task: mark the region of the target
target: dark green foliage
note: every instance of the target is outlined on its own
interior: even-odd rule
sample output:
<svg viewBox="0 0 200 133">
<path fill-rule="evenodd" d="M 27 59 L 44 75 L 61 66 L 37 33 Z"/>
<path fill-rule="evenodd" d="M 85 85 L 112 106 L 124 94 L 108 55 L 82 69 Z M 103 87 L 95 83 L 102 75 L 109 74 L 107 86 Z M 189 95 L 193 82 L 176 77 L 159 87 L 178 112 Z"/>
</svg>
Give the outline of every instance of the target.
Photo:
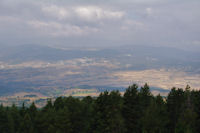
<svg viewBox="0 0 200 133">
<path fill-rule="evenodd" d="M 181 89 L 172 88 L 170 93 L 169 94 L 167 98 L 167 107 L 169 115 L 169 119 L 170 121 L 168 126 L 170 130 L 170 132 L 175 132 L 175 128 L 179 117 L 183 110 L 185 101 L 184 91 Z"/>
<path fill-rule="evenodd" d="M 127 131 L 127 133 L 132 133 L 134 131 L 135 133 L 139 133 L 141 129 L 139 125 L 140 124 L 139 122 L 141 115 L 139 103 L 138 86 L 135 84 L 131 85 L 133 86 L 129 86 L 124 95 L 123 100 L 124 100 L 123 107 L 123 115 L 125 120 L 125 124 Z"/>
<path fill-rule="evenodd" d="M 95 114 L 96 112 L 95 118 L 94 133 L 121 133 L 125 132 L 125 128 L 124 121 L 122 114 L 122 99 L 119 92 L 117 91 L 113 91 L 110 93 L 106 91 L 106 92 L 100 94 L 100 96 L 96 99 L 95 104 Z"/>
<path fill-rule="evenodd" d="M 56 131 L 56 132 L 65 133 L 70 133 L 72 132 L 71 125 L 72 127 L 70 120 L 70 113 L 67 107 L 64 107 L 64 108 L 57 111 L 55 118 L 55 123 L 54 127 Z"/>
<path fill-rule="evenodd" d="M 167 124 L 168 120 L 166 107 L 162 97 L 159 94 L 155 99 L 151 101 L 151 103 L 147 108 L 143 116 L 141 121 L 142 127 L 143 132 L 154 133 L 168 133 L 167 126 Z"/>
<path fill-rule="evenodd" d="M 191 100 L 190 98 L 192 105 L 193 103 L 193 111 L 197 113 L 198 114 L 197 117 L 195 125 L 196 131 L 198 133 L 200 132 L 200 91 L 192 91 L 191 94 Z"/>
<path fill-rule="evenodd" d="M 0 133 L 200 133 L 200 91 L 191 91 L 188 85 L 185 90 L 178 88 L 172 88 L 167 97 L 157 96 L 153 96 L 150 91 L 149 86 L 146 84 L 138 90 L 138 85 L 134 84 L 131 87 L 130 85 L 122 97 L 119 91 L 105 92 L 100 94 L 98 98 L 86 97 L 82 99 L 71 97 L 58 97 L 53 103 L 50 98 L 45 107 L 38 109 L 33 102 L 30 107 L 25 107 L 24 104 L 20 107 L 13 106 L 9 107 L 0 106 Z"/>
<path fill-rule="evenodd" d="M 83 98 L 82 102 L 83 106 L 82 110 L 82 114 L 83 120 L 82 118 L 83 122 L 82 122 L 83 124 L 82 133 L 91 133 L 92 131 L 92 124 L 90 124 L 94 122 L 94 114 L 95 116 L 94 107 L 94 99 L 92 97 L 88 96 L 88 97 Z"/>
<path fill-rule="evenodd" d="M 4 106 L 2 104 L 0 107 L 0 130 L 2 133 L 6 133 L 8 130 L 8 124 L 7 113 L 9 112 L 6 112 L 6 108 L 2 107 Z"/>
<path fill-rule="evenodd" d="M 141 87 L 140 91 L 138 95 L 139 95 L 139 100 L 141 114 L 142 112 L 143 114 L 146 109 L 150 104 L 152 100 L 152 98 L 153 98 L 151 93 L 150 90 L 149 86 L 146 84 L 145 83 L 144 87 Z"/>
<path fill-rule="evenodd" d="M 191 109 L 189 108 L 187 108 L 181 115 L 178 121 L 176 128 L 176 133 L 196 133 L 195 125 L 196 121 L 197 114 Z"/>
<path fill-rule="evenodd" d="M 19 132 L 20 133 L 34 133 L 34 130 L 33 123 L 29 114 L 27 113 L 26 113 L 20 125 Z"/>
</svg>

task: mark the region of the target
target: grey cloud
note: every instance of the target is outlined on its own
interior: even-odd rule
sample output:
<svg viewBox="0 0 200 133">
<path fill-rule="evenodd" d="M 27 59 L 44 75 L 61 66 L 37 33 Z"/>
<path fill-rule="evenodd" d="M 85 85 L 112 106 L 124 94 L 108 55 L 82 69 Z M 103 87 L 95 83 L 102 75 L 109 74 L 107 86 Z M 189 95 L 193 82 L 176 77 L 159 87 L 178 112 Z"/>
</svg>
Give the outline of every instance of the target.
<svg viewBox="0 0 200 133">
<path fill-rule="evenodd" d="M 178 48 L 189 47 L 193 49 L 199 46 L 195 42 L 199 42 L 200 28 L 200 8 L 199 10 L 200 1 L 196 0 L 186 1 L 188 0 L 117 0 L 101 1 L 93 0 L 95 1 L 88 0 L 84 1 L 80 0 L 75 1 L 69 0 L 52 1 L 46 0 L 0 0 L 0 36 L 1 44 L 8 44 L 12 45 L 29 43 L 33 44 L 60 45 L 64 45 L 91 46 L 95 47 L 100 45 L 111 46 L 129 44 L 158 45 L 158 46 L 163 45 L 178 47 Z"/>
</svg>

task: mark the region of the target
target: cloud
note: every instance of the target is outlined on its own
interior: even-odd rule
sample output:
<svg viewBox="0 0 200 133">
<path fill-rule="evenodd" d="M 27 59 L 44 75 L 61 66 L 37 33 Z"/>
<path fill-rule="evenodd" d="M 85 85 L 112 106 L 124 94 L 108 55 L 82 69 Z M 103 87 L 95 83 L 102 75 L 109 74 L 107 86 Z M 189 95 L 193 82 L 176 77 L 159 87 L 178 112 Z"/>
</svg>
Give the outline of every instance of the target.
<svg viewBox="0 0 200 133">
<path fill-rule="evenodd" d="M 101 45 L 108 46 L 108 41 L 110 46 L 129 44 L 158 45 L 174 46 L 180 48 L 187 45 L 182 42 L 191 42 L 195 40 L 199 40 L 200 28 L 200 9 L 199 7 L 200 1 L 193 0 L 189 1 L 185 0 L 140 0 L 110 0 L 106 1 L 88 0 L 83 1 L 81 0 L 74 1 L 70 0 L 51 1 L 45 0 L 0 0 L 0 39 L 2 43 L 13 45 L 16 42 L 20 44 L 29 43 L 42 43 L 47 45 L 51 42 L 56 42 L 56 44 L 62 44 L 71 40 L 71 43 L 76 42 L 77 45 L 90 45 L 97 46 Z"/>
<path fill-rule="evenodd" d="M 20 21 L 20 19 L 15 17 L 9 16 L 0 16 L 0 22 L 3 23 L 15 23 Z"/>
<path fill-rule="evenodd" d="M 83 7 L 85 6 L 82 6 L 78 7 L 74 8 L 74 9 L 78 16 L 79 16 L 84 19 L 86 19 L 90 21 L 96 20 L 107 19 L 121 19 L 124 15 L 125 13 L 122 11 L 111 11 L 95 6 L 89 6 Z"/>
<path fill-rule="evenodd" d="M 60 20 L 65 19 L 79 18 L 80 19 L 89 21 L 93 21 L 105 19 L 121 19 L 125 14 L 125 12 L 123 11 L 115 11 L 109 10 L 105 8 L 100 7 L 91 5 L 89 6 L 63 6 L 50 5 L 42 7 L 42 11 L 48 16 L 51 16 L 60 19 Z"/>
<path fill-rule="evenodd" d="M 67 24 L 63 24 L 55 22 L 49 22 L 35 21 L 31 21 L 27 23 L 30 24 L 34 28 L 38 30 L 43 34 L 44 34 L 56 37 L 63 36 L 68 36 L 79 35 L 77 36 L 85 35 L 90 33 L 94 33 L 99 31 L 98 30 L 97 28 L 93 28 L 85 26 L 81 27 L 75 25 Z"/>
<path fill-rule="evenodd" d="M 28 24 L 43 35 L 45 35 L 57 37 L 81 36 L 85 36 L 98 33 L 104 32 L 104 28 L 112 28 L 114 23 L 120 23 L 125 20 L 122 19 L 125 17 L 125 12 L 120 10 L 116 10 L 108 9 L 104 7 L 90 5 L 84 6 L 79 6 L 75 5 L 71 6 L 64 6 L 54 5 L 50 4 L 52 5 L 43 5 L 41 8 L 42 13 L 43 13 L 46 18 L 47 19 L 32 20 L 28 21 Z"/>
<path fill-rule="evenodd" d="M 192 42 L 193 45 L 197 45 L 200 46 L 200 40 L 196 40 Z"/>
<path fill-rule="evenodd" d="M 153 11 L 153 9 L 148 7 L 147 9 L 146 7 L 146 11 L 147 15 L 152 15 Z"/>
<path fill-rule="evenodd" d="M 48 6 L 42 7 L 42 11 L 47 14 L 47 15 L 52 16 L 59 19 L 64 19 L 70 17 L 70 12 L 64 8 L 63 7 L 59 7 L 55 5 L 50 5 L 52 6 Z"/>
<path fill-rule="evenodd" d="M 136 30 L 145 30 L 144 25 L 142 22 L 131 20 L 125 20 L 121 28 L 123 30 L 131 30 L 129 29 Z"/>
</svg>

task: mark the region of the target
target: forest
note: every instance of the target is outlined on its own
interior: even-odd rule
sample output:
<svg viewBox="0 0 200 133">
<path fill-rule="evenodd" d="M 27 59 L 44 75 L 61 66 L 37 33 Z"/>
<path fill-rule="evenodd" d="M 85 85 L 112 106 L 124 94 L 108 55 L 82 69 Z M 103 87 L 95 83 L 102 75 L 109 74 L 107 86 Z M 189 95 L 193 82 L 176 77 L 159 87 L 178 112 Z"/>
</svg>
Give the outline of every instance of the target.
<svg viewBox="0 0 200 133">
<path fill-rule="evenodd" d="M 167 96 L 165 97 L 159 95 L 155 96 L 150 92 L 150 87 L 146 84 L 140 88 L 135 83 L 127 88 L 122 97 L 119 91 L 112 91 L 110 92 L 106 91 L 102 93 L 97 97 L 90 97 L 90 96 L 82 98 L 66 97 L 59 97 L 53 102 L 50 98 L 44 108 L 37 108 L 33 102 L 28 108 L 24 104 L 20 107 L 14 106 L 8 107 L 0 106 L 0 133 L 200 133 L 200 90 L 192 90 L 188 84 L 185 89 L 173 87 Z"/>
</svg>

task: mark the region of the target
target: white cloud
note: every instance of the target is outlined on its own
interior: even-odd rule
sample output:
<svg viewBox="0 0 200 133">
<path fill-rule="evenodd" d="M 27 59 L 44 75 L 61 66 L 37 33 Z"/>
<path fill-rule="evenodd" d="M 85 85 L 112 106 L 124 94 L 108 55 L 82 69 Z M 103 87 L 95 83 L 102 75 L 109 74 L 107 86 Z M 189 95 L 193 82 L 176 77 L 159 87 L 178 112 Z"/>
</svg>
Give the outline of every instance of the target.
<svg viewBox="0 0 200 133">
<path fill-rule="evenodd" d="M 79 7 L 75 7 L 74 10 L 78 16 L 79 16 L 84 19 L 91 21 L 103 19 L 119 19 L 121 18 L 126 14 L 122 11 L 112 11 L 108 10 L 95 6 L 81 6 Z"/>
<path fill-rule="evenodd" d="M 51 6 L 46 6 L 42 7 L 42 10 L 46 15 L 55 17 L 61 20 L 64 19 L 69 18 L 67 19 L 74 18 L 79 18 L 83 20 L 92 21 L 100 20 L 105 19 L 122 19 L 120 18 L 124 17 L 125 13 L 124 11 L 116 11 L 108 10 L 108 9 L 97 6 L 74 6 L 66 7 L 68 6 L 63 6 L 49 5 Z"/>
</svg>

